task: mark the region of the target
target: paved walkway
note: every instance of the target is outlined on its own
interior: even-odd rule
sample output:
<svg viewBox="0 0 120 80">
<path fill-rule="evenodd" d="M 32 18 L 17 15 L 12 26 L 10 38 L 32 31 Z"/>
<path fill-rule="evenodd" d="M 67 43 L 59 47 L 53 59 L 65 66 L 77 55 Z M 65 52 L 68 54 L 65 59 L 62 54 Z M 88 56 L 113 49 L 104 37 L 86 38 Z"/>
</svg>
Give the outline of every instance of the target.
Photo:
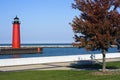
<svg viewBox="0 0 120 80">
<path fill-rule="evenodd" d="M 29 65 L 15 66 L 1 67 L 0 68 L 1 73 L 2 72 L 9 71 L 16 71 L 29 70 L 72 70 L 75 68 L 72 68 L 69 66 L 74 65 L 82 62 L 63 62 L 61 63 L 54 63 L 40 64 Z M 112 59 L 107 59 L 106 62 L 116 61 L 120 61 L 120 58 L 116 58 Z M 103 60 L 98 60 L 96 61 L 100 62 Z M 83 62 L 84 63 L 87 61 Z"/>
<path fill-rule="evenodd" d="M 68 67 L 73 63 L 71 62 L 66 62 L 64 63 L 55 63 L 41 64 L 28 65 L 16 66 L 12 66 L 4 67 L 0 67 L 0 71 L 4 72 L 5 71 L 15 71 L 28 70 L 69 70 L 73 68 Z"/>
</svg>

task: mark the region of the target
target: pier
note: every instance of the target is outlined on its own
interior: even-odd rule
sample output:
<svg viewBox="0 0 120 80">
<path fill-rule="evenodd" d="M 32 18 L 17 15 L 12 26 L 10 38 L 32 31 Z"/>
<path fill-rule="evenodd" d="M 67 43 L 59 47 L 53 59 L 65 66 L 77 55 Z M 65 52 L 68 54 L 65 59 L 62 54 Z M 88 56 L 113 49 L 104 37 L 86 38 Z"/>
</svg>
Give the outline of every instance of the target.
<svg viewBox="0 0 120 80">
<path fill-rule="evenodd" d="M 26 47 L 17 49 L 9 47 L 1 47 L 0 50 L 0 55 L 14 54 L 28 54 L 41 53 L 42 52 L 42 48 L 38 47 Z"/>
<path fill-rule="evenodd" d="M 71 45 L 24 45 L 26 46 L 21 46 L 21 47 L 17 49 L 13 48 L 10 47 L 12 46 L 0 46 L 0 55 L 11 54 L 28 54 L 41 53 L 43 48 L 73 48 L 73 46 Z"/>
<path fill-rule="evenodd" d="M 75 46 L 71 45 L 33 45 L 35 46 L 31 45 L 32 46 L 28 45 L 24 45 L 26 46 L 21 46 L 21 48 L 33 48 L 37 47 L 46 48 L 73 48 Z M 0 46 L 0 50 L 2 48 L 10 48 L 12 46 Z"/>
<path fill-rule="evenodd" d="M 34 46 L 20 46 L 23 47 L 35 47 L 48 48 L 72 48 L 74 46 L 70 45 L 38 45 Z"/>
<path fill-rule="evenodd" d="M 40 44 L 42 45 L 21 45 L 20 49 L 13 49 L 12 50 L 11 45 L 4 46 L 0 46 L 0 55 L 9 54 L 25 54 L 25 53 L 29 54 L 30 52 L 30 54 L 35 53 L 41 53 L 44 47 L 45 48 L 78 48 L 76 46 L 70 45 L 62 45 L 60 44 L 56 45 L 52 44 L 54 45 L 49 44 L 51 45 L 46 45 L 42 44 L 44 45 Z M 111 47 L 118 47 L 115 45 L 111 45 Z"/>
<path fill-rule="evenodd" d="M 77 49 L 77 46 L 69 45 L 60 45 L 62 44 L 58 45 L 60 44 L 56 45 L 52 44 L 54 45 L 44 45 L 40 44 L 42 45 L 21 45 L 21 48 L 33 48 L 37 47 L 46 48 L 72 48 L 76 47 Z M 0 50 L 2 48 L 10 48 L 12 46 L 0 46 Z M 112 48 L 117 47 L 117 45 L 111 45 Z"/>
</svg>

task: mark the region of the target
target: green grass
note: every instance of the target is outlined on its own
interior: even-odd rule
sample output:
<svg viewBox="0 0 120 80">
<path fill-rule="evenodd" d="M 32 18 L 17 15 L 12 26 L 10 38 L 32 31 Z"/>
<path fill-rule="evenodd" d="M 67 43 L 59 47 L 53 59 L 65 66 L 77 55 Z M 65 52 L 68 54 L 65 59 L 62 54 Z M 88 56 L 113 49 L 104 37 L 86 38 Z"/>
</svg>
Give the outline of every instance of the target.
<svg viewBox="0 0 120 80">
<path fill-rule="evenodd" d="M 120 69 L 120 61 L 116 62 L 107 62 L 107 67 L 115 69 Z"/>
<path fill-rule="evenodd" d="M 117 75 L 116 72 L 112 72 L 112 74 L 102 75 L 95 75 L 97 74 L 95 73 L 100 71 L 92 70 L 94 71 L 90 70 L 81 71 L 73 70 L 47 70 L 45 71 L 38 70 L 34 71 L 27 71 L 11 72 L 0 72 L 0 80 L 119 80 L 120 78 L 120 71 L 117 71 Z M 110 62 L 112 63 L 107 63 L 107 66 L 110 67 L 114 67 L 118 69 L 119 67 L 120 69 L 120 62 Z M 110 71 L 109 73 L 111 73 Z"/>
<path fill-rule="evenodd" d="M 118 80 L 120 79 L 120 75 L 119 77 L 120 74 L 107 75 L 95 75 L 91 74 L 94 72 L 92 71 L 79 71 L 67 70 L 53 71 L 55 70 L 51 71 L 47 70 L 49 71 L 41 71 L 37 70 L 39 71 L 29 71 L 13 72 L 1 72 L 0 75 L 0 80 Z"/>
</svg>

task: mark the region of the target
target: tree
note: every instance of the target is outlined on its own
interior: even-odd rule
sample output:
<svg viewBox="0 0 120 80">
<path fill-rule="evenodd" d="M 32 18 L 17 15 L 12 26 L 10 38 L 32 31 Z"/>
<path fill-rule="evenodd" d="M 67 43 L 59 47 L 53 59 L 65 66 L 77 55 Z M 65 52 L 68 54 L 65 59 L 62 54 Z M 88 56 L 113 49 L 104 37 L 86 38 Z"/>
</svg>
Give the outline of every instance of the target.
<svg viewBox="0 0 120 80">
<path fill-rule="evenodd" d="M 102 52 L 103 60 L 103 64 L 102 71 L 104 72 L 106 69 L 106 53 L 111 46 L 112 45 L 114 44 L 119 45 L 120 41 L 120 12 L 119 14 L 120 8 L 120 0 L 73 0 L 76 2 L 72 4 L 72 6 L 73 8 L 79 10 L 80 12 L 80 16 L 78 17 L 76 16 L 70 24 L 71 25 L 73 30 L 75 34 L 75 43 L 73 43 L 73 45 L 79 47 L 83 47 L 87 49 L 88 50 L 94 51 L 99 50 Z"/>
</svg>

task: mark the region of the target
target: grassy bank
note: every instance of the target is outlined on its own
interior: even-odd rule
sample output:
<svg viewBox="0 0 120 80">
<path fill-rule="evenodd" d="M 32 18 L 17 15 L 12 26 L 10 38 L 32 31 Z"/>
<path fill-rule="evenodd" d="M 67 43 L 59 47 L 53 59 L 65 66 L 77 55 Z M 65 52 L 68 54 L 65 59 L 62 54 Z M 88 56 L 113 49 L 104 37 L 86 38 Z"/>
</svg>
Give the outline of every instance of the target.
<svg viewBox="0 0 120 80">
<path fill-rule="evenodd" d="M 83 71 L 71 70 L 48 70 L 44 71 L 39 70 L 35 71 L 28 71 L 12 72 L 0 72 L 0 80 L 119 80 L 120 78 L 120 71 L 106 72 L 109 74 L 101 75 L 103 73 L 99 73 L 99 71 L 94 70 L 96 71 L 88 70 Z M 107 63 L 107 67 L 112 67 L 118 69 L 120 68 L 120 62 L 110 62 L 112 63 Z"/>
</svg>

